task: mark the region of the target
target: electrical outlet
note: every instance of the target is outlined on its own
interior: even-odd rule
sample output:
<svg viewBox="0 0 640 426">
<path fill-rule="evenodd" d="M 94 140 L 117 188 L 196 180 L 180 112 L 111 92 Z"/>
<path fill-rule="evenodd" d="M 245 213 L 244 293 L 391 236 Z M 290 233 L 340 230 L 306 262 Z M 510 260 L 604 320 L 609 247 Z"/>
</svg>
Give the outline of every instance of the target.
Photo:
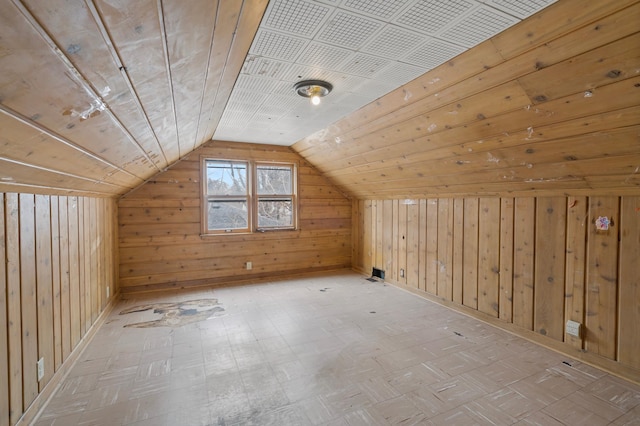
<svg viewBox="0 0 640 426">
<path fill-rule="evenodd" d="M 251 270 L 252 268 L 252 262 L 246 262 L 246 270 Z"/>
<path fill-rule="evenodd" d="M 40 381 L 44 377 L 45 371 L 44 362 L 44 358 L 40 358 L 37 362 L 37 380 Z"/>
<path fill-rule="evenodd" d="M 400 277 L 404 277 L 405 275 L 405 271 L 404 269 L 400 269 Z"/>
<path fill-rule="evenodd" d="M 106 294 L 107 300 L 110 296 L 110 288 L 108 285 L 106 288 Z"/>
<path fill-rule="evenodd" d="M 576 322 L 571 320 L 568 320 L 566 324 L 566 333 L 569 335 L 577 337 L 581 337 L 582 327 L 581 323 Z"/>
</svg>

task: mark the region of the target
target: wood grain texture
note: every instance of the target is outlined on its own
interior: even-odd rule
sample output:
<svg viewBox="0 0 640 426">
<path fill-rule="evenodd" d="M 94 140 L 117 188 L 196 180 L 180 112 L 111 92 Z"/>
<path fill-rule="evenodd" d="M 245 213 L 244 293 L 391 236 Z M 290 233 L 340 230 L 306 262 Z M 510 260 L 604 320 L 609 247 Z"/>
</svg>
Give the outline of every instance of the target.
<svg viewBox="0 0 640 426">
<path fill-rule="evenodd" d="M 362 273 L 366 273 L 364 269 L 364 261 L 363 256 L 364 240 L 363 236 L 364 230 L 364 219 L 363 214 L 364 204 L 364 200 L 352 200 L 352 224 L 351 228 L 353 229 L 351 246 L 352 248 L 352 267 L 353 269 Z"/>
<path fill-rule="evenodd" d="M 381 203 L 383 203 L 382 234 L 383 265 L 386 278 L 386 274 L 390 274 L 394 267 L 393 256 L 393 200 L 386 200 Z M 352 230 L 355 235 L 356 231 Z"/>
<path fill-rule="evenodd" d="M 428 265 L 431 258 L 435 259 L 436 272 L 435 292 L 415 284 L 410 278 L 388 273 L 386 281 L 506 329 L 514 333 L 616 373 L 637 371 L 638 357 L 637 327 L 639 311 L 637 269 L 640 232 L 640 198 L 631 196 L 586 197 L 580 196 L 558 196 L 487 198 L 486 197 L 414 199 L 415 205 L 407 205 L 405 199 L 375 201 L 392 204 L 392 221 L 385 219 L 383 228 L 390 226 L 398 237 L 392 247 L 394 259 L 407 263 L 412 248 L 401 239 L 413 233 L 426 236 L 424 248 L 412 262 Z M 584 325 L 583 339 L 565 334 L 565 323 L 569 318 Z M 429 232 L 429 207 L 435 211 L 432 217 L 438 220 L 433 226 L 437 236 L 431 254 L 427 251 Z M 607 215 L 613 221 L 609 231 L 595 231 L 595 218 Z M 416 206 L 426 208 L 417 221 L 413 220 L 409 209 Z M 452 277 L 440 267 L 452 265 Z"/>
<path fill-rule="evenodd" d="M 462 305 L 463 303 L 463 259 L 465 231 L 464 226 L 464 199 L 458 198 L 453 200 L 454 206 L 454 226 L 453 249 L 453 279 L 452 283 L 453 287 L 453 302 Z"/>
<path fill-rule="evenodd" d="M 499 254 L 500 230 L 500 199 L 496 198 L 480 198 L 479 202 L 478 251 L 478 310 L 495 317 L 499 316 L 499 308 L 498 304 L 499 294 Z"/>
<path fill-rule="evenodd" d="M 464 200 L 464 235 L 463 258 L 463 297 L 462 301 L 465 306 L 475 309 L 478 307 L 478 242 L 479 200 L 476 198 L 468 198 Z"/>
<path fill-rule="evenodd" d="M 423 199 L 419 199 L 419 224 L 418 228 L 419 242 L 419 265 L 418 288 L 426 292 L 427 284 L 427 267 L 426 263 L 427 243 L 427 200 Z"/>
<path fill-rule="evenodd" d="M 79 324 L 72 324 L 72 320 L 80 320 L 79 300 L 71 301 L 69 265 L 77 265 L 84 254 L 77 250 L 79 229 L 85 223 L 78 221 L 75 205 L 85 198 L 17 193 L 0 193 L 0 256 L 7 259 L 0 269 L 0 340 L 2 347 L 0 359 L 0 425 L 14 425 L 27 412 L 32 419 L 61 378 L 61 371 L 65 371 L 65 363 L 73 354 L 73 350 L 85 334 L 81 334 Z M 116 234 L 107 232 L 106 227 L 96 227 L 95 240 L 104 243 L 103 260 L 91 260 L 96 266 L 101 262 L 112 270 L 117 257 Z M 115 216 L 116 201 L 112 199 L 93 199 L 102 212 L 96 216 L 105 221 L 112 222 Z M 105 267 L 100 275 L 85 283 L 90 287 L 97 287 L 108 279 Z M 39 359 L 44 359 L 44 376 L 38 380 L 37 363 Z M 75 249 L 70 250 L 69 235 L 76 239 Z"/>
<path fill-rule="evenodd" d="M 453 220 L 453 199 L 438 199 L 438 216 L 437 261 L 438 265 L 437 274 L 437 295 L 442 298 L 448 300 L 453 300 L 453 231 L 454 227 Z"/>
<path fill-rule="evenodd" d="M 363 267 L 366 274 L 370 274 L 373 266 L 373 251 L 376 247 L 373 243 L 372 233 L 375 228 L 372 225 L 372 203 L 369 201 L 365 201 L 364 204 L 363 220 L 364 226 L 363 232 L 364 248 L 364 252 Z"/>
<path fill-rule="evenodd" d="M 3 58 L 2 95 L 0 119 L 4 130 L 2 140 L 11 159 L 20 163 L 14 171 L 10 163 L 2 166 L 12 179 L 1 183 L 2 190 L 31 188 L 39 193 L 68 195 L 71 190 L 76 194 L 106 197 L 124 194 L 211 138 L 218 123 L 267 5 L 267 0 L 250 0 L 235 2 L 199 1 L 184 5 L 146 0 L 130 4 L 116 4 L 100 1 L 77 4 L 54 0 L 45 8 L 34 0 L 2 4 L 0 28 L 3 48 L 13 53 Z"/>
<path fill-rule="evenodd" d="M 500 256 L 499 289 L 499 318 L 511 323 L 513 319 L 513 271 L 514 249 L 514 198 L 502 198 L 500 209 Z"/>
<path fill-rule="evenodd" d="M 619 197 L 590 197 L 589 203 L 588 239 L 586 309 L 586 328 L 585 349 L 610 359 L 616 359 L 616 342 L 615 337 L 617 326 L 617 316 L 618 302 L 617 298 L 618 276 L 618 236 L 620 231 L 619 212 Z M 600 217 L 607 217 L 612 223 L 608 230 L 604 231 L 596 230 L 595 221 Z"/>
<path fill-rule="evenodd" d="M 355 197 L 366 199 L 388 199 L 475 196 L 513 196 L 556 195 L 560 190 L 604 195 L 608 190 L 637 196 L 637 181 L 626 179 L 638 165 L 637 131 L 625 128 L 638 122 L 636 118 L 625 124 L 623 117 L 616 117 L 619 110 L 637 107 L 638 80 L 635 71 L 640 64 L 635 53 L 638 42 L 637 21 L 640 17 L 640 4 L 634 1 L 604 2 L 583 7 L 575 0 L 556 4 L 477 47 L 458 56 L 455 61 L 435 68 L 403 87 L 292 146 L 321 170 L 338 186 Z M 583 125 L 587 121 L 598 124 L 596 128 Z M 482 62 L 475 56 L 481 52 L 485 55 Z M 335 137 L 346 143 L 335 146 Z M 460 70 L 461 65 L 473 68 Z"/>
<path fill-rule="evenodd" d="M 400 245 L 398 236 L 400 231 L 399 224 L 400 224 L 399 211 L 399 200 L 392 200 L 393 228 L 393 239 L 392 243 L 393 259 L 394 267 L 392 271 L 391 279 L 396 282 L 400 282 L 400 267 L 404 268 L 406 265 L 400 265 L 400 251 L 399 249 Z"/>
<path fill-rule="evenodd" d="M 636 0 L 602 1 L 584 5 L 580 0 L 562 0 L 371 103 L 296 143 L 293 147 L 343 192 L 356 199 L 387 199 L 480 196 L 553 196 L 560 190 L 573 195 L 638 195 L 640 186 L 637 177 L 630 179 L 638 162 L 637 130 L 620 131 L 639 122 L 623 110 L 637 107 L 638 90 L 637 23 L 640 19 L 640 5 Z M 12 53 L 2 57 L 0 117 L 2 152 L 0 166 L 5 174 L 0 190 L 43 194 L 86 195 L 109 198 L 129 192 L 212 137 L 268 4 L 267 0 L 219 1 L 196 0 L 187 5 L 151 0 L 115 4 L 104 0 L 75 4 L 61 0 L 53 0 L 46 6 L 33 0 L 1 4 L 0 34 L 3 51 Z M 173 199 L 172 186 L 162 185 L 145 189 L 160 199 Z M 196 196 L 199 190 L 197 182 L 183 182 L 181 190 Z M 328 226 L 315 220 L 309 226 Z"/>
<path fill-rule="evenodd" d="M 63 361 L 62 354 L 62 321 L 61 300 L 62 296 L 61 287 L 61 272 L 62 268 L 60 252 L 60 231 L 59 196 L 52 196 L 50 208 L 51 216 L 51 256 L 52 278 L 52 295 L 53 299 L 52 308 L 53 319 L 54 371 L 58 371 Z"/>
<path fill-rule="evenodd" d="M 426 269 L 426 291 L 436 296 L 438 288 L 438 229 L 439 225 L 438 218 L 438 199 L 427 199 L 426 236 L 426 257 L 425 261 Z"/>
<path fill-rule="evenodd" d="M 44 359 L 44 376 L 39 382 L 39 393 L 53 376 L 55 366 L 54 347 L 53 287 L 51 246 L 53 241 L 51 230 L 51 197 L 42 195 L 36 195 L 35 200 L 36 259 L 37 309 L 38 359 Z"/>
<path fill-rule="evenodd" d="M 351 246 L 352 204 L 311 166 L 287 147 L 217 142 L 207 144 L 168 171 L 173 177 L 168 179 L 160 175 L 120 200 L 119 217 L 120 258 L 119 273 L 121 288 L 129 292 L 172 284 L 202 282 L 208 278 L 231 281 L 237 281 L 273 272 L 298 271 L 350 267 L 352 252 Z M 201 236 L 200 163 L 202 158 L 219 158 L 294 162 L 298 164 L 299 230 L 231 235 L 213 235 Z M 366 201 L 361 207 L 363 244 L 361 266 L 363 272 L 370 275 L 373 266 L 384 269 L 385 242 L 389 235 L 384 228 L 385 206 L 383 202 Z M 244 268 L 245 261 L 253 262 L 253 268 L 249 271 Z M 193 187 L 196 191 L 183 191 L 183 186 Z"/>
<path fill-rule="evenodd" d="M 8 316 L 7 278 L 6 271 L 7 267 L 6 256 L 6 240 L 4 231 L 0 241 L 0 259 L 6 260 L 0 263 L 0 426 L 8 426 L 10 421 L 10 404 L 9 397 L 10 393 L 9 378 L 9 342 L 8 337 L 9 329 L 7 320 Z M 0 193 L 0 229 L 5 229 L 6 214 L 4 193 Z"/>
<path fill-rule="evenodd" d="M 566 199 L 562 197 L 538 197 L 536 204 L 535 246 L 534 297 L 534 331 L 562 342 L 564 334 L 565 274 L 566 218 Z"/>
<path fill-rule="evenodd" d="M 377 201 L 373 200 L 371 203 L 370 211 L 371 219 L 370 217 L 371 227 L 371 238 L 372 242 L 371 255 L 371 264 L 372 268 L 374 267 L 379 268 L 378 259 L 378 255 L 377 251 L 379 247 L 378 234 L 378 225 L 377 218 L 378 216 Z"/>
<path fill-rule="evenodd" d="M 513 323 L 528 330 L 533 330 L 534 300 L 534 264 L 535 252 L 534 247 L 535 199 L 518 197 L 515 201 L 514 222 L 514 252 L 513 283 L 514 287 L 513 306 Z"/>
<path fill-rule="evenodd" d="M 404 284 L 407 284 L 407 268 L 408 264 L 407 259 L 407 233 L 410 231 L 407 227 L 407 206 L 404 200 L 400 200 L 398 203 L 398 223 L 397 227 L 398 255 L 398 281 Z"/>
<path fill-rule="evenodd" d="M 570 0 L 557 3 L 553 9 L 541 11 L 532 19 L 525 22 L 507 33 L 502 33 L 494 37 L 493 41 L 504 58 L 511 58 L 521 54 L 535 47 L 555 40 L 562 39 L 563 35 L 578 31 L 590 31 L 595 32 L 603 29 L 616 31 L 612 24 L 604 24 L 602 20 L 621 9 L 627 14 L 629 13 L 628 7 L 637 2 L 633 0 L 627 0 L 616 2 L 598 2 L 585 4 L 579 0 Z M 591 40 L 590 43 L 598 43 L 598 40 Z M 636 8 L 632 8 L 631 12 L 636 11 Z M 540 25 L 543 21 L 547 25 Z"/>
<path fill-rule="evenodd" d="M 587 214 L 588 206 L 587 197 L 567 197 L 567 232 L 566 255 L 565 318 L 565 320 L 570 320 L 585 324 L 585 290 L 586 286 L 585 277 L 586 246 L 587 236 Z M 578 349 L 583 349 L 583 336 L 577 337 L 565 334 L 564 341 Z"/>
<path fill-rule="evenodd" d="M 415 232 L 407 232 L 407 284 L 415 288 L 419 288 L 419 278 L 420 260 L 419 256 L 420 234 L 414 231 Z M 413 200 L 406 206 L 407 212 L 407 221 L 406 225 L 408 230 L 419 230 L 420 226 L 419 221 L 419 204 Z"/>
<path fill-rule="evenodd" d="M 383 238 L 383 202 L 382 201 L 378 202 L 375 202 L 375 229 L 376 251 L 375 260 L 374 264 L 377 268 L 382 269 L 384 268 L 383 251 L 383 245 L 384 247 Z"/>
<path fill-rule="evenodd" d="M 84 297 L 85 285 L 84 287 L 86 273 L 85 266 L 87 261 L 90 257 L 90 253 L 85 250 L 84 244 L 85 240 L 84 235 L 89 230 L 85 227 L 84 216 L 84 205 L 85 199 L 82 197 L 78 197 L 68 204 L 70 223 L 70 233 L 69 237 L 70 247 L 70 269 L 71 273 L 70 288 L 71 333 L 71 343 L 72 347 L 76 347 L 85 330 L 86 306 Z"/>
<path fill-rule="evenodd" d="M 59 226 L 60 238 L 59 242 L 60 258 L 60 292 L 61 332 L 62 360 L 66 360 L 72 350 L 71 339 L 71 311 L 70 288 L 71 275 L 70 262 L 69 220 L 68 197 L 59 197 Z"/>
<path fill-rule="evenodd" d="M 7 269 L 7 297 L 8 349 L 9 357 L 8 363 L 9 369 L 9 424 L 15 424 L 23 413 L 22 366 L 21 306 L 20 255 L 20 224 L 19 195 L 15 193 L 6 193 L 5 198 L 5 213 Z"/>
<path fill-rule="evenodd" d="M 640 197 L 622 197 L 620 215 L 620 247 L 619 270 L 619 310 L 617 338 L 618 346 L 618 359 L 621 363 L 640 369 L 640 315 L 640 262 L 637 261 L 640 257 Z"/>
<path fill-rule="evenodd" d="M 19 194 L 20 244 L 20 283 L 22 350 L 23 410 L 27 408 L 38 394 L 37 366 L 38 356 L 38 339 L 36 279 L 35 202 L 34 195 L 28 194 Z"/>
<path fill-rule="evenodd" d="M 90 203 L 90 199 L 83 197 L 78 199 L 78 220 L 79 224 L 78 247 L 79 253 L 83 253 L 79 257 L 79 270 L 78 297 L 80 308 L 80 314 L 79 323 L 80 329 L 79 338 L 82 338 L 90 325 L 92 308 L 91 303 L 91 292 L 88 284 L 91 280 L 92 266 L 94 254 L 92 252 Z"/>
</svg>

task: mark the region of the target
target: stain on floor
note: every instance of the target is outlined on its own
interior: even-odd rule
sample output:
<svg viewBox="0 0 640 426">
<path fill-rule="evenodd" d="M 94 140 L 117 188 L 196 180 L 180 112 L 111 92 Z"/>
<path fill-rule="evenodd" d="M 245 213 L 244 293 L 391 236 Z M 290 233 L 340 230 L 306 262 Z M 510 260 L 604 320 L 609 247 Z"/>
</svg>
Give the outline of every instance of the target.
<svg viewBox="0 0 640 426">
<path fill-rule="evenodd" d="M 181 327 L 185 325 L 206 320 L 212 317 L 217 313 L 224 311 L 216 298 L 210 299 L 202 299 L 190 300 L 173 303 L 157 303 L 134 306 L 124 310 L 119 313 L 121 315 L 152 310 L 156 314 L 160 314 L 161 318 L 151 321 L 128 324 L 123 327 L 147 328 L 154 327 Z"/>
</svg>

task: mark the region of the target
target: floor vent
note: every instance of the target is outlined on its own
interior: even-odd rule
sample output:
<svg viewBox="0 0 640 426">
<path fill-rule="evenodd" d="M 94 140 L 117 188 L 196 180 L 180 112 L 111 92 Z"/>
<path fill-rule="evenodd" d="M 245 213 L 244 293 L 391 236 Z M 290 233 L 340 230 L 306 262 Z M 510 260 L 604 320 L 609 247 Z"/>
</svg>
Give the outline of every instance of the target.
<svg viewBox="0 0 640 426">
<path fill-rule="evenodd" d="M 385 272 L 382 270 L 374 267 L 372 273 L 372 278 L 379 278 L 380 280 L 384 280 L 385 276 Z"/>
</svg>

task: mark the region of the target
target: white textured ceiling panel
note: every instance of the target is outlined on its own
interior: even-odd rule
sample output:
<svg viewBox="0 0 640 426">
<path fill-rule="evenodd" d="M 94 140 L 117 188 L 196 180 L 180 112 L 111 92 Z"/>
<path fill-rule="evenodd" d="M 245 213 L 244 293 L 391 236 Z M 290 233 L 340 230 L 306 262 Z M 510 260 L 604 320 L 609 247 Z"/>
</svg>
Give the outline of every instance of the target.
<svg viewBox="0 0 640 426">
<path fill-rule="evenodd" d="M 427 41 L 418 48 L 402 59 L 406 62 L 421 67 L 426 70 L 430 70 L 463 52 L 465 49 L 462 47 L 449 42 L 434 38 Z"/>
<path fill-rule="evenodd" d="M 555 2 L 555 0 L 531 0 L 527 1 L 517 0 L 489 0 L 484 2 L 491 6 L 493 6 L 519 18 L 524 19 Z"/>
<path fill-rule="evenodd" d="M 242 70 L 241 76 L 245 76 L 252 75 L 265 77 L 273 79 L 276 81 L 281 78 L 281 77 L 291 65 L 290 63 L 270 58 L 250 54 L 245 61 Z"/>
<path fill-rule="evenodd" d="M 409 30 L 394 26 L 388 25 L 377 35 L 368 42 L 360 51 L 378 55 L 387 58 L 396 59 L 414 48 L 426 39 L 425 35 L 417 34 Z"/>
<path fill-rule="evenodd" d="M 376 56 L 365 54 L 357 54 L 352 57 L 352 59 L 343 66 L 339 71 L 349 74 L 365 77 L 370 77 L 392 61 Z"/>
<path fill-rule="evenodd" d="M 305 37 L 311 37 L 323 23 L 326 18 L 332 9 L 326 6 L 311 2 L 292 0 L 281 0 L 279 1 L 271 2 L 265 14 L 262 25 L 266 28 L 271 28 L 299 35 Z"/>
<path fill-rule="evenodd" d="M 348 48 L 357 49 L 361 46 L 384 25 L 379 21 L 365 18 L 356 14 L 338 11 L 330 19 L 327 24 L 320 32 L 318 36 L 318 40 L 328 43 Z"/>
<path fill-rule="evenodd" d="M 436 33 L 448 25 L 477 4 L 468 0 L 420 0 L 398 17 L 396 21 L 400 24 L 416 31 L 432 34 Z"/>
<path fill-rule="evenodd" d="M 285 145 L 290 145 L 412 80 L 551 4 L 555 0 L 271 0 L 213 139 Z M 321 79 L 333 84 L 334 90 L 316 107 L 294 93 L 293 84 L 304 79 Z"/>
<path fill-rule="evenodd" d="M 519 21 L 518 19 L 498 12 L 492 9 L 485 7 L 480 7 L 472 11 L 458 22 L 443 33 L 443 38 L 448 41 L 470 48 L 495 35 Z"/>
<path fill-rule="evenodd" d="M 404 84 L 399 82 L 408 82 L 425 73 L 424 68 L 401 62 L 393 62 L 382 70 L 375 76 L 376 78 L 372 82 L 363 81 L 363 88 L 357 91 L 365 92 L 368 84 L 372 86 L 377 85 L 391 86 L 388 92 Z"/>
<path fill-rule="evenodd" d="M 265 30 L 259 30 L 255 40 L 250 50 L 251 54 L 266 56 L 271 58 L 280 59 L 287 61 L 291 61 L 295 59 L 309 42 L 304 39 L 296 37 L 292 35 Z"/>
<path fill-rule="evenodd" d="M 300 54 L 297 63 L 330 69 L 336 69 L 348 58 L 353 55 L 352 51 L 318 42 L 311 42 L 306 50 Z"/>
<path fill-rule="evenodd" d="M 398 0 L 343 0 L 343 7 L 357 12 L 362 13 L 381 20 L 386 21 L 390 20 L 394 15 L 407 6 L 410 2 Z"/>
</svg>

